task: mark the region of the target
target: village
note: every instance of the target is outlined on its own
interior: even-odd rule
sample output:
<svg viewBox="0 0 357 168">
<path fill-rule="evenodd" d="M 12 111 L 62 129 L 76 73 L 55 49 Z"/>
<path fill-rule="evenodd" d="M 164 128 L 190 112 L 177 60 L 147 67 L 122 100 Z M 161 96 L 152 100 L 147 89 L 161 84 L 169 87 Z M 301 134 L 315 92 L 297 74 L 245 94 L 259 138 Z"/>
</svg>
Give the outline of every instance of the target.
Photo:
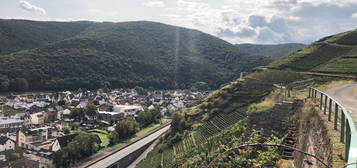
<svg viewBox="0 0 357 168">
<path fill-rule="evenodd" d="M 0 167 L 53 167 L 53 157 L 54 153 L 65 147 L 78 136 L 80 131 L 96 135 L 100 141 L 99 148 L 105 148 L 109 146 L 109 142 L 108 138 L 111 132 L 115 131 L 115 126 L 126 118 L 132 118 L 134 121 L 138 119 L 140 112 L 151 110 L 157 110 L 160 114 L 160 120 L 171 118 L 171 112 L 189 105 L 200 101 L 208 95 L 209 91 L 173 90 L 154 90 L 148 91 L 141 88 L 133 89 L 121 89 L 109 91 L 100 89 L 96 91 L 92 91 L 79 89 L 78 91 L 67 91 L 51 93 L 34 93 L 12 94 L 0 96 Z"/>
</svg>

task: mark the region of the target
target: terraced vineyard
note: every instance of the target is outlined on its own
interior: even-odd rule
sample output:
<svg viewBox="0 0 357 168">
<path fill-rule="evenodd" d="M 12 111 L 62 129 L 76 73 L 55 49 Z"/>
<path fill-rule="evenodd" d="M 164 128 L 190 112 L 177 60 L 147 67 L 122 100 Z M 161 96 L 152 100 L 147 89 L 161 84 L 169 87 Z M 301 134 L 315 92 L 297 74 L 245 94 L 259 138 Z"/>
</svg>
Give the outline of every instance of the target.
<svg viewBox="0 0 357 168">
<path fill-rule="evenodd" d="M 181 141 L 178 143 L 174 144 L 172 148 L 160 149 L 163 151 L 159 151 L 158 148 L 155 148 L 155 151 L 151 152 L 152 157 L 148 157 L 148 159 L 138 166 L 143 168 L 150 165 L 151 168 L 153 165 L 160 166 L 162 162 L 162 167 L 172 167 L 175 159 L 184 155 L 189 152 L 194 148 L 205 143 L 211 137 L 219 133 L 226 128 L 240 121 L 245 118 L 245 113 L 242 111 L 236 110 L 238 111 L 228 114 L 220 114 L 208 121 L 207 121 L 195 131 L 192 132 L 188 135 Z"/>
<path fill-rule="evenodd" d="M 357 74 L 356 66 L 357 62 L 357 43 L 356 39 L 357 35 L 357 30 L 350 31 L 327 37 L 320 40 L 307 47 L 296 52 L 280 60 L 276 61 L 272 63 L 268 66 L 276 69 L 286 69 L 298 71 L 307 71 L 325 73 L 356 74 Z"/>
<path fill-rule="evenodd" d="M 172 149 L 168 149 L 163 151 L 163 163 L 164 167 L 170 167 L 175 158 L 175 157 L 179 157 L 184 155 L 188 152 L 195 147 L 204 143 L 211 137 L 217 134 L 226 128 L 242 120 L 245 116 L 244 112 L 240 111 L 238 111 L 228 114 L 222 114 L 218 115 L 205 123 L 195 131 L 194 131 L 186 137 L 180 142 L 175 144 Z"/>
<path fill-rule="evenodd" d="M 243 81 L 239 80 L 229 83 L 221 89 L 211 94 L 202 104 L 198 106 L 198 112 L 190 114 L 190 121 L 198 124 L 193 127 L 193 130 L 187 130 L 181 134 L 181 140 L 174 144 L 163 142 L 155 148 L 160 148 L 160 150 L 151 152 L 151 155 L 160 155 L 161 159 L 160 163 L 162 167 L 175 167 L 175 164 L 185 164 L 183 163 L 177 163 L 177 158 L 183 158 L 190 155 L 196 149 L 209 141 L 215 136 L 223 132 L 227 128 L 237 123 L 246 119 L 247 113 L 246 115 L 247 106 L 252 103 L 260 100 L 265 96 L 269 94 L 272 89 L 272 85 L 270 83 L 260 83 L 260 76 L 247 79 Z M 149 157 L 138 165 L 140 167 L 154 167 L 158 164 L 153 165 L 149 164 L 158 159 L 155 157 Z M 263 82 L 267 81 L 263 77 Z"/>
</svg>

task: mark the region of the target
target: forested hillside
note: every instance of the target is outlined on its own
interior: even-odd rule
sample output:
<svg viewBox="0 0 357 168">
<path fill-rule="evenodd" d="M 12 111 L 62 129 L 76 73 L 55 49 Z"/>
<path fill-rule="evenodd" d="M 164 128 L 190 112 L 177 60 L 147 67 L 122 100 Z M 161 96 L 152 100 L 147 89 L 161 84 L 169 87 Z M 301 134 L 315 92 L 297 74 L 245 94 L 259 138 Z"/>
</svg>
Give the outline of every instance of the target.
<svg viewBox="0 0 357 168">
<path fill-rule="evenodd" d="M 4 20 L 0 19 L 0 54 L 6 54 L 26 49 L 30 49 L 39 47 L 74 36 L 83 31 L 89 26 L 94 24 L 94 22 L 40 22 L 25 20 Z"/>
<path fill-rule="evenodd" d="M 216 37 L 194 30 L 157 23 L 151 22 L 133 22 L 115 23 L 105 22 L 101 23 L 87 22 L 40 22 L 13 20 L 0 20 L 0 41 L 7 45 L 0 45 L 0 89 L 4 91 L 9 90 L 24 90 L 28 84 L 29 89 L 53 90 L 85 88 L 93 89 L 106 86 L 111 87 L 132 87 L 137 86 L 160 88 L 188 88 L 198 82 L 205 82 L 210 88 L 215 88 L 224 83 L 235 78 L 239 72 L 246 71 L 255 67 L 269 63 L 270 59 L 266 57 L 243 53 L 233 45 Z"/>
<path fill-rule="evenodd" d="M 306 46 L 305 44 L 295 43 L 289 43 L 285 44 L 277 44 L 273 45 L 257 44 L 237 44 L 236 46 L 242 51 L 248 53 L 260 55 L 270 57 L 274 59 L 279 59 L 285 56 L 287 56 L 296 51 Z"/>
</svg>

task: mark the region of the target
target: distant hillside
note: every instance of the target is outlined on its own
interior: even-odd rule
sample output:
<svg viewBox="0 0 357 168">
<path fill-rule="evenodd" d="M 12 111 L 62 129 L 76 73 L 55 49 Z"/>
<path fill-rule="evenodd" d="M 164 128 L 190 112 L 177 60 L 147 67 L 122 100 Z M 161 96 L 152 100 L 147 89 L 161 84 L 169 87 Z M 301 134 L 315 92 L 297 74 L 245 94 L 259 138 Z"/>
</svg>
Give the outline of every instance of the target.
<svg viewBox="0 0 357 168">
<path fill-rule="evenodd" d="M 297 71 L 307 71 L 327 73 L 357 74 L 357 30 L 350 31 L 327 37 L 324 38 L 303 49 L 300 50 L 286 57 L 271 64 L 270 67 L 278 69 L 289 69 Z"/>
<path fill-rule="evenodd" d="M 194 30 L 152 22 L 97 23 L 93 22 L 41 22 L 14 20 L 0 20 L 0 52 L 0 88 L 16 90 L 17 82 L 10 82 L 17 78 L 24 78 L 28 81 L 30 89 L 68 89 L 87 88 L 92 89 L 105 86 L 118 87 L 133 87 L 137 85 L 146 87 L 165 88 L 187 88 L 197 82 L 205 82 L 212 88 L 216 88 L 221 84 L 236 78 L 239 72 L 246 71 L 255 67 L 269 63 L 270 59 L 266 57 L 243 53 L 233 45 L 216 37 Z"/>
<path fill-rule="evenodd" d="M 270 57 L 274 59 L 278 59 L 283 57 L 289 55 L 297 50 L 298 50 L 306 46 L 305 44 L 293 43 L 288 43 L 286 44 L 267 45 L 259 44 L 237 44 L 238 48 L 242 51 L 248 53 Z"/>
<path fill-rule="evenodd" d="M 94 22 L 40 22 L 24 20 L 4 20 L 0 19 L 0 54 L 6 54 L 26 49 L 30 49 L 39 47 L 74 36 L 85 30 L 90 25 L 94 24 Z"/>
</svg>

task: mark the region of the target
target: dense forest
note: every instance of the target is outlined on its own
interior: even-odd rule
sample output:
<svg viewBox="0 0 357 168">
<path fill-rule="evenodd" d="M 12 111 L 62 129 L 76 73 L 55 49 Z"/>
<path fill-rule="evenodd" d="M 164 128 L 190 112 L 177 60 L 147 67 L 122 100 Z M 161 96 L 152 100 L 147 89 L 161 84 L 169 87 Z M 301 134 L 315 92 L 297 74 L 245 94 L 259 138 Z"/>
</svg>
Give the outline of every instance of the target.
<svg viewBox="0 0 357 168">
<path fill-rule="evenodd" d="M 236 78 L 241 71 L 247 71 L 257 66 L 268 64 L 271 60 L 267 57 L 254 55 L 241 52 L 237 47 L 216 37 L 194 30 L 152 22 L 129 22 L 117 23 L 105 22 L 101 23 L 93 22 L 40 22 L 17 20 L 0 20 L 0 91 L 19 91 L 28 89 L 35 90 L 58 90 L 84 88 L 93 89 L 103 87 L 130 87 L 139 86 L 157 88 L 189 88 L 198 82 L 207 84 L 211 88 L 217 88 L 222 84 Z"/>
</svg>

